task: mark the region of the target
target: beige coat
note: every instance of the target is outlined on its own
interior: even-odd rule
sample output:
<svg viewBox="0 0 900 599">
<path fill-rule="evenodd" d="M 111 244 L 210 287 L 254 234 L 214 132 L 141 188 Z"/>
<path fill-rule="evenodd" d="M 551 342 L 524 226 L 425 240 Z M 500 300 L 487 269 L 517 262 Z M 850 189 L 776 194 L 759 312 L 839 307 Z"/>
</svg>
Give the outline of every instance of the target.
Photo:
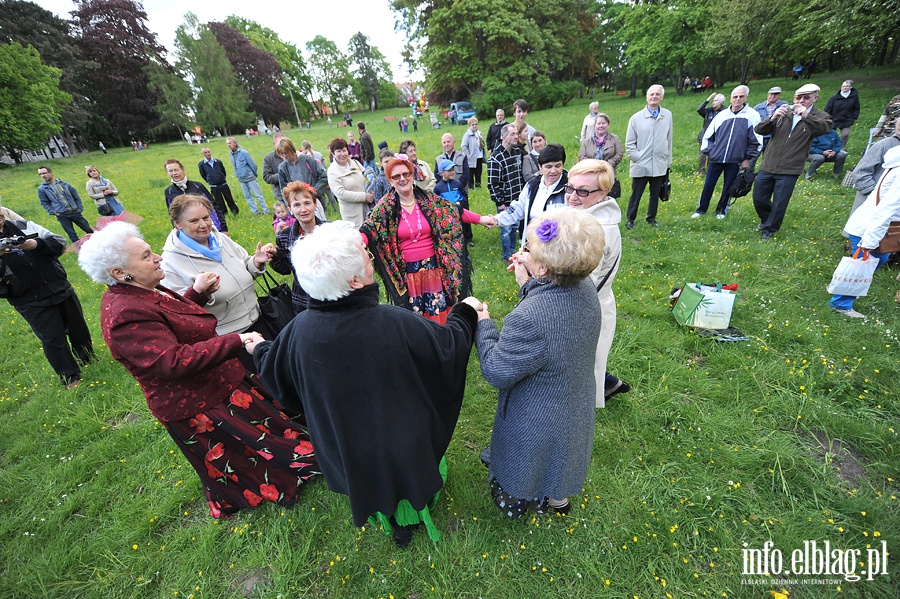
<svg viewBox="0 0 900 599">
<path fill-rule="evenodd" d="M 356 160 L 350 159 L 348 166 L 344 168 L 335 161 L 330 165 L 327 172 L 329 186 L 338 200 L 342 220 L 352 222 L 357 228 L 361 226 L 365 220 L 367 203 L 366 198 L 366 182 L 362 167 Z"/>
<path fill-rule="evenodd" d="M 626 137 L 625 150 L 631 162 L 630 167 L 630 177 L 657 177 L 665 175 L 673 159 L 673 120 L 672 113 L 667 109 L 660 107 L 658 116 L 654 118 L 645 107 L 630 118 Z"/>
</svg>

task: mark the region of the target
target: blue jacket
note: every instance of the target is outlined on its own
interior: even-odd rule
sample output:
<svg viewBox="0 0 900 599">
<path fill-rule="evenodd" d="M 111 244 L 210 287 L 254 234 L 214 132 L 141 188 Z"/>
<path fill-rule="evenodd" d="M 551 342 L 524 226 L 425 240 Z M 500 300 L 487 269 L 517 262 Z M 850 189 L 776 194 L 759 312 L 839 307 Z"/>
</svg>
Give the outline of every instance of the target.
<svg viewBox="0 0 900 599">
<path fill-rule="evenodd" d="M 719 163 L 739 163 L 745 160 L 749 160 L 759 155 L 762 144 L 762 138 L 754 132 L 754 128 L 760 121 L 759 114 L 746 104 L 738 113 L 734 113 L 730 106 L 722 110 L 714 117 L 702 139 L 700 151 L 709 155 L 710 162 Z"/>
<path fill-rule="evenodd" d="M 826 134 L 817 137 L 813 139 L 809 152 L 811 154 L 824 154 L 824 151 L 830 150 L 836 153 L 836 154 L 840 152 L 843 146 L 843 141 L 834 128 Z"/>
<path fill-rule="evenodd" d="M 242 148 L 238 147 L 236 151 L 231 152 L 231 158 L 236 178 L 241 182 L 248 182 L 256 179 L 258 170 L 257 166 L 248 152 Z"/>
<path fill-rule="evenodd" d="M 468 201 L 468 193 L 466 187 L 461 184 L 459 180 L 455 179 L 448 181 L 441 179 L 435 184 L 434 193 L 455 204 L 458 204 L 460 200 Z"/>
<path fill-rule="evenodd" d="M 760 120 L 764 120 L 770 117 L 766 108 L 767 102 L 764 101 L 754 106 L 754 110 L 760 115 Z M 787 105 L 789 103 L 784 100 L 780 99 L 776 101 L 775 109 L 776 109 L 783 105 Z M 761 137 L 765 138 L 763 139 L 771 137 L 771 135 L 766 135 Z"/>
<path fill-rule="evenodd" d="M 69 184 L 58 178 L 54 180 L 61 186 L 63 194 L 61 198 L 54 192 L 53 187 L 49 182 L 45 181 L 38 187 L 38 195 L 40 202 L 43 207 L 51 216 L 61 213 L 72 213 L 76 212 L 81 213 L 83 209 L 82 201 L 77 191 Z"/>
</svg>

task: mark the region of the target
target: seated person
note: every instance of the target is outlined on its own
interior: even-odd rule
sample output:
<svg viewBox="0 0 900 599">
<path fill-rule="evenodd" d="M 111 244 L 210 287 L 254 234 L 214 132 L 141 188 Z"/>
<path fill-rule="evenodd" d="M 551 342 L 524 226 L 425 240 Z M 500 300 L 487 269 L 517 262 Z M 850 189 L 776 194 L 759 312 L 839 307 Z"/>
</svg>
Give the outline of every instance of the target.
<svg viewBox="0 0 900 599">
<path fill-rule="evenodd" d="M 806 181 L 812 180 L 817 169 L 825 162 L 834 162 L 833 178 L 839 178 L 842 174 L 847 156 L 846 152 L 842 150 L 843 145 L 843 141 L 836 131 L 832 129 L 828 133 L 814 138 L 809 153 L 808 160 L 810 164 L 806 174 Z"/>
</svg>

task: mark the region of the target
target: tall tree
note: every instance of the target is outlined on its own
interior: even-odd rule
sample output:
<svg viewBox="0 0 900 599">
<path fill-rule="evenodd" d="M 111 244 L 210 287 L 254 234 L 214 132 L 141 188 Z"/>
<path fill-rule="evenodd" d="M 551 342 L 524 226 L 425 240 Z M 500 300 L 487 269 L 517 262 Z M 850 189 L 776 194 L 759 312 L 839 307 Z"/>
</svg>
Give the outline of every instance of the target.
<svg viewBox="0 0 900 599">
<path fill-rule="evenodd" d="M 283 41 L 276 32 L 263 26 L 256 22 L 232 15 L 226 18 L 225 22 L 230 26 L 247 37 L 254 46 L 271 54 L 278 62 L 282 70 L 283 75 L 281 85 L 282 94 L 292 99 L 298 113 L 301 118 L 307 117 L 311 111 L 309 100 L 312 96 L 312 82 L 306 70 L 306 61 L 298 48 L 294 45 Z"/>
<path fill-rule="evenodd" d="M 64 106 L 70 102 L 71 96 L 59 89 L 60 70 L 43 64 L 37 51 L 32 47 L 26 48 L 16 42 L 0 44 L 0 146 L 6 147 L 16 162 L 20 162 L 20 151 L 40 147 L 47 143 L 48 137 L 60 132 L 61 126 L 60 115 Z"/>
<path fill-rule="evenodd" d="M 359 101 L 367 107 L 380 108 L 380 83 L 385 80 L 390 81 L 392 77 L 391 68 L 384 56 L 377 47 L 371 45 L 370 39 L 361 32 L 357 32 L 349 41 L 348 47 L 350 54 L 350 60 L 354 67 L 354 73 L 361 92 L 358 96 Z"/>
<path fill-rule="evenodd" d="M 148 68 L 148 85 L 151 92 L 158 100 L 156 106 L 160 124 L 151 129 L 151 133 L 162 135 L 177 133 L 178 138 L 182 138 L 182 132 L 192 120 L 189 115 L 193 105 L 193 95 L 189 85 L 181 75 L 173 69 L 168 69 L 152 63 Z"/>
<path fill-rule="evenodd" d="M 112 137 L 119 143 L 138 137 L 143 137 L 159 122 L 154 99 L 148 88 L 148 65 L 153 63 L 166 67 L 165 50 L 157 41 L 156 36 L 146 26 L 147 16 L 141 4 L 134 0 L 76 0 L 76 9 L 72 12 L 71 27 L 83 54 L 94 58 L 96 62 L 82 73 L 93 114 L 104 116 L 111 129 L 105 134 L 95 129 L 94 134 L 102 134 L 105 139 Z"/>
<path fill-rule="evenodd" d="M 282 78 L 282 72 L 279 63 L 271 54 L 254 46 L 248 38 L 225 23 L 211 22 L 207 25 L 223 48 L 241 84 L 250 100 L 250 109 L 268 122 L 277 122 L 291 114 L 289 105 L 279 88 Z"/>
<path fill-rule="evenodd" d="M 249 99 L 241 86 L 224 50 L 208 27 L 200 24 L 196 16 L 189 12 L 185 16 L 185 22 L 176 31 L 176 47 L 179 57 L 178 68 L 184 72 L 190 73 L 195 94 L 195 113 L 198 124 L 208 131 L 219 130 L 227 134 L 234 128 L 242 129 L 254 122 L 254 115 L 248 111 Z"/>
<path fill-rule="evenodd" d="M 307 43 L 307 50 L 310 55 L 311 76 L 319 96 L 319 101 L 326 100 L 334 111 L 341 111 L 352 94 L 353 79 L 350 73 L 348 57 L 342 53 L 334 42 L 318 34 L 312 41 Z"/>
</svg>

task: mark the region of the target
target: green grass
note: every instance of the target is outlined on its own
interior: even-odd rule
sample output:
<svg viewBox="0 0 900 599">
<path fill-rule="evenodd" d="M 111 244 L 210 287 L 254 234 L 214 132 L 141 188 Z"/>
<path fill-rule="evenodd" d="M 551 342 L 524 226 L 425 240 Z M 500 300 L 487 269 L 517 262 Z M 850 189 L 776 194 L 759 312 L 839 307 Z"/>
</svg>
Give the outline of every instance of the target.
<svg viewBox="0 0 900 599">
<path fill-rule="evenodd" d="M 821 167 L 817 181 L 798 183 L 783 227 L 773 243 L 760 243 L 750 198 L 739 199 L 726 220 L 690 220 L 703 183 L 695 172 L 700 97 L 670 95 L 663 104 L 675 114 L 674 198 L 660 208 L 658 231 L 642 224 L 624 234 L 622 263 L 614 286 L 620 315 L 609 368 L 634 388 L 598 412 L 594 456 L 586 484 L 570 516 L 508 521 L 492 506 L 478 453 L 489 441 L 496 393 L 481 377 L 473 355 L 465 403 L 449 453 L 450 477 L 435 517 L 443 539 L 435 544 L 419 533 L 407 551 L 396 550 L 380 530 L 352 527 L 347 499 L 329 492 L 321 479 L 308 485 L 291 511 L 270 504 L 223 521 L 211 520 L 196 476 L 147 409 L 136 382 L 107 354 L 96 315 L 103 288 L 88 281 L 70 253 L 62 258 L 84 306 L 101 360 L 85 369 L 83 384 L 72 392 L 62 390 L 27 325 L 4 301 L 0 310 L 0 520 L 0 597 L 35 597 L 499 597 L 770 597 L 769 590 L 790 590 L 790 597 L 895 597 L 900 591 L 893 553 L 886 576 L 824 585 L 782 584 L 742 585 L 742 543 L 758 549 L 769 539 L 788 556 L 807 539 L 860 550 L 886 540 L 889 552 L 900 546 L 898 425 L 900 406 L 893 388 L 898 379 L 899 311 L 894 301 L 896 267 L 884 269 L 857 308 L 871 317 L 865 322 L 846 319 L 828 310 L 825 286 L 844 249 L 840 234 L 854 194 L 830 179 L 830 165 Z M 53 161 L 56 175 L 83 189 L 83 165 L 93 162 L 119 187 L 124 206 L 146 218 L 141 228 L 157 250 L 170 230 L 163 200 L 165 158 L 178 157 L 195 177 L 200 147 L 173 143 Z M 741 288 L 732 323 L 752 340 L 720 345 L 676 325 L 667 303 L 670 287 L 697 280 L 737 282 Z M 893 69 L 823 75 L 821 107 L 846 76 L 856 79 L 864 112 L 851 134 L 849 166 L 859 159 L 868 130 L 892 94 L 900 71 Z M 497 233 L 477 228 L 474 253 L 476 293 L 499 319 L 515 306 L 515 283 L 501 266 Z M 56 232 L 61 228 L 38 206 L 36 164 L 2 170 L 0 193 L 4 204 Z M 566 146 L 573 163 L 587 100 L 530 115 L 529 122 Z M 245 210 L 229 222 L 233 237 L 246 247 L 273 238 L 270 222 Z M 642 106 L 642 100 L 601 93 L 599 106 L 612 117 L 612 131 L 624 137 L 628 117 Z M 405 136 L 381 118 L 398 110 L 355 115 L 366 122 L 375 142 L 386 139 L 394 149 Z M 296 143 L 307 137 L 320 152 L 340 130 L 317 122 L 311 131 L 286 132 Z M 440 131 L 427 130 L 424 118 L 416 138 L 421 156 L 430 162 L 440 151 Z M 238 139 L 260 163 L 271 138 Z M 751 82 L 751 99 L 756 104 L 771 84 L 793 89 L 787 80 Z M 485 188 L 474 192 L 473 210 L 492 211 Z M 214 155 L 227 160 L 224 139 L 210 142 Z M 628 194 L 627 165 L 622 165 L 623 187 Z"/>
</svg>

